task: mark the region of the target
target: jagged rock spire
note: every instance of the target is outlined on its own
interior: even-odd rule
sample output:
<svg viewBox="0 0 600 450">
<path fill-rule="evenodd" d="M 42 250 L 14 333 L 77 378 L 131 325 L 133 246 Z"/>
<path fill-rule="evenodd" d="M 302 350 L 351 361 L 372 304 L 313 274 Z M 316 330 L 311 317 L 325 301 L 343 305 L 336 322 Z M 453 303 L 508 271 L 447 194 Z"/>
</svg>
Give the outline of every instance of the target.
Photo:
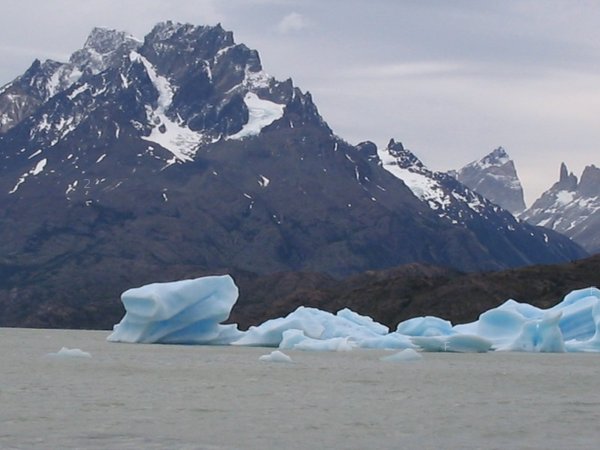
<svg viewBox="0 0 600 450">
<path fill-rule="evenodd" d="M 573 191 L 577 189 L 578 180 L 576 176 L 572 173 L 573 172 L 569 173 L 566 165 L 563 161 L 560 167 L 560 171 L 559 180 L 556 186 L 559 190 L 560 189 L 568 191 Z"/>
</svg>

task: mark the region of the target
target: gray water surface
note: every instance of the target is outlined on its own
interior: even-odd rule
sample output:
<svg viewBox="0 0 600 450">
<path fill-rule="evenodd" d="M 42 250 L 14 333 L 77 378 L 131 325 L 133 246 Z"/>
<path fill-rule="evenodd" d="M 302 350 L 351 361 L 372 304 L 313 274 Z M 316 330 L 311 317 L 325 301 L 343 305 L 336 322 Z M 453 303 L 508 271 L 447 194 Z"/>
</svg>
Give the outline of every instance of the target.
<svg viewBox="0 0 600 450">
<path fill-rule="evenodd" d="M 341 353 L 286 351 L 295 363 L 289 364 L 261 362 L 257 358 L 273 349 L 253 348 L 119 344 L 105 342 L 108 332 L 89 331 L 0 329 L 0 449 L 450 449 L 595 449 L 600 445 L 600 354 L 535 354 L 501 353 L 475 354 L 424 353 L 421 361 L 397 363 L 379 361 L 386 351 L 363 350 Z M 90 352 L 92 358 L 63 358 L 47 356 L 64 346 Z"/>
</svg>

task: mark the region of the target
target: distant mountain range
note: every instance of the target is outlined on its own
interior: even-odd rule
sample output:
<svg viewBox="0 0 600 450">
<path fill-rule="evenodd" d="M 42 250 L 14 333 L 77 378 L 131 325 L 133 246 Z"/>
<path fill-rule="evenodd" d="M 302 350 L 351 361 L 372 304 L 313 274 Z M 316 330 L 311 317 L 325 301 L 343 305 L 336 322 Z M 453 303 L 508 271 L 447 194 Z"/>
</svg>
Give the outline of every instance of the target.
<svg viewBox="0 0 600 450">
<path fill-rule="evenodd" d="M 122 32 L 100 28 L 93 29 L 83 48 L 75 52 L 68 62 L 35 61 L 25 73 L 0 89 L 0 325 L 72 326 L 74 317 L 87 326 L 103 323 L 104 303 L 114 305 L 119 294 L 128 287 L 223 269 L 269 274 L 281 271 L 314 271 L 338 277 L 416 262 L 470 271 L 493 270 L 538 263 L 558 263 L 583 257 L 587 252 L 561 234 L 524 223 L 448 175 L 427 170 L 414 155 L 392 140 L 387 149 L 379 150 L 370 142 L 351 146 L 329 128 L 309 94 L 295 87 L 291 79 L 279 82 L 263 71 L 258 52 L 234 41 L 232 33 L 219 26 L 206 27 L 166 22 L 156 25 L 142 42 Z"/>
<path fill-rule="evenodd" d="M 478 161 L 472 162 L 461 169 L 449 173 L 465 185 L 497 204 L 510 211 L 516 216 L 530 224 L 554 230 L 571 238 L 591 254 L 600 253 L 600 169 L 593 165 L 586 166 L 579 181 L 573 173 L 569 173 L 565 164 L 561 164 L 559 180 L 538 198 L 530 208 L 525 208 L 522 186 L 516 172 L 514 163 L 503 148 L 500 147 Z"/>
</svg>

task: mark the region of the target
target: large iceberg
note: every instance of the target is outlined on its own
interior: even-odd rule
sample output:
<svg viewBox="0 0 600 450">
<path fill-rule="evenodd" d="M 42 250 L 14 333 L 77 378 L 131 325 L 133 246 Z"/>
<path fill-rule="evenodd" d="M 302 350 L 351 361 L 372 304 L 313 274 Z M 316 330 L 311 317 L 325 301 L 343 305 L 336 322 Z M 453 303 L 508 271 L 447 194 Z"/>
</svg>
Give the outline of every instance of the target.
<svg viewBox="0 0 600 450">
<path fill-rule="evenodd" d="M 114 330 L 107 340 L 115 342 L 142 343 L 226 345 L 240 338 L 242 334 L 235 325 L 221 325 L 229 316 L 230 312 L 238 297 L 238 290 L 231 276 L 215 276 L 165 283 L 156 283 L 125 291 L 120 298 L 127 312 L 120 323 L 114 326 Z"/>
<path fill-rule="evenodd" d="M 394 331 L 366 316 L 361 315 L 346 308 L 334 314 L 314 308 L 300 307 L 285 317 L 269 320 L 244 332 L 238 330 L 236 324 L 224 325 L 237 299 L 238 290 L 231 277 L 226 275 L 164 283 L 156 283 L 125 291 L 121 298 L 126 310 L 125 316 L 107 339 L 114 342 L 254 346 L 275 347 L 286 349 L 322 351 L 347 351 L 357 348 L 408 349 L 443 352 L 486 352 L 490 350 L 537 352 L 600 352 L 600 289 L 590 288 L 573 291 L 554 307 L 544 310 L 531 305 L 510 300 L 495 308 L 482 313 L 476 322 L 454 325 L 445 320 L 430 316 L 413 318 L 400 323 Z"/>
</svg>

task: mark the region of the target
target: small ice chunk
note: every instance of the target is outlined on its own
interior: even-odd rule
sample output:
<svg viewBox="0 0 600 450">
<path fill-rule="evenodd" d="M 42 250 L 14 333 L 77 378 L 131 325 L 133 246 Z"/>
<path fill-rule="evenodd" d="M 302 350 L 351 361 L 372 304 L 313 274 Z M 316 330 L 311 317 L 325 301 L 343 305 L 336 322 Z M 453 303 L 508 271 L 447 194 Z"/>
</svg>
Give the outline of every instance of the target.
<svg viewBox="0 0 600 450">
<path fill-rule="evenodd" d="M 408 348 L 398 352 L 381 358 L 382 361 L 391 362 L 402 362 L 417 361 L 422 359 L 422 355 L 418 352 L 410 348 Z"/>
<path fill-rule="evenodd" d="M 273 351 L 269 354 L 263 355 L 259 357 L 259 361 L 263 361 L 281 363 L 289 363 L 293 362 L 291 358 L 287 355 L 279 350 L 274 350 L 276 351 Z"/>
<path fill-rule="evenodd" d="M 82 350 L 78 348 L 74 348 L 70 349 L 66 347 L 62 347 L 58 352 L 54 353 L 48 353 L 48 356 L 53 357 L 79 358 L 91 358 L 91 354 Z"/>
</svg>

